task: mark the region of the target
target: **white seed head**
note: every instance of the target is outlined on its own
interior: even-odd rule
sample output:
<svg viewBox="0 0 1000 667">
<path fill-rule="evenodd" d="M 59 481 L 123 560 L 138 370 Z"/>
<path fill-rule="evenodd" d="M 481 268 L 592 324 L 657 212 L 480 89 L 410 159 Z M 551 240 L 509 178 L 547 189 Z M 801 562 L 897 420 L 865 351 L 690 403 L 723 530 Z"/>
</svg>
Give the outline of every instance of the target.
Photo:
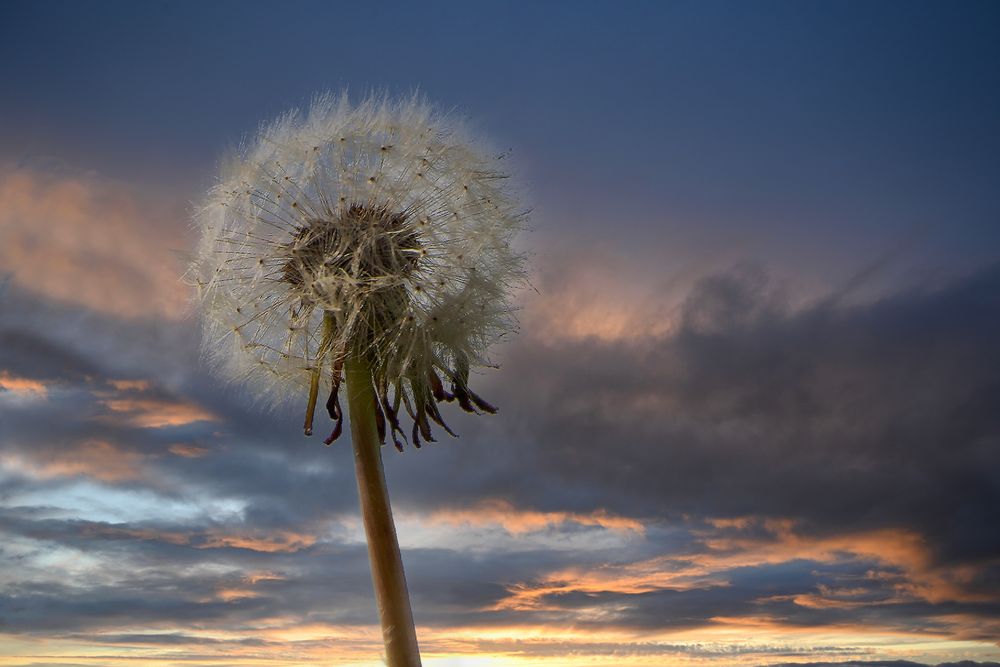
<svg viewBox="0 0 1000 667">
<path fill-rule="evenodd" d="M 428 416 L 441 424 L 435 401 L 457 398 L 464 408 L 493 409 L 467 388 L 469 369 L 490 364 L 486 353 L 491 344 L 516 328 L 510 291 L 524 281 L 524 257 L 510 245 L 526 217 L 495 156 L 472 140 L 459 121 L 438 112 L 417 96 L 397 101 L 374 95 L 355 105 L 343 94 L 319 96 L 304 115 L 293 110 L 261 129 L 257 137 L 225 162 L 220 179 L 195 217 L 202 234 L 197 258 L 190 269 L 203 305 L 204 345 L 211 363 L 224 377 L 247 385 L 253 393 L 273 404 L 310 394 L 310 418 L 318 387 L 330 389 L 334 403 L 343 359 L 350 354 L 364 355 L 371 365 L 381 410 L 397 433 L 396 412 L 401 402 L 414 419 L 413 437 L 429 436 Z M 453 386 L 450 393 L 442 389 L 441 376 Z"/>
</svg>

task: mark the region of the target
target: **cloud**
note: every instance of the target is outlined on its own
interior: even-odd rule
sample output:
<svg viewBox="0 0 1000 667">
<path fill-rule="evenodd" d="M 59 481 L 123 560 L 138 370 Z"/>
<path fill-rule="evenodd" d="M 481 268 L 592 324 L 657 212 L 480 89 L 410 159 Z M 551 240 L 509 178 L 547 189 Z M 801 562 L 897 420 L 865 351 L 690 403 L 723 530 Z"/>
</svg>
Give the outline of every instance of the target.
<svg viewBox="0 0 1000 667">
<path fill-rule="evenodd" d="M 197 549 L 243 549 L 251 551 L 269 553 L 293 553 L 309 547 L 317 542 L 317 535 L 297 533 L 286 530 L 265 531 L 254 529 L 214 528 L 209 530 L 195 531 L 181 531 L 150 528 L 132 528 L 98 524 L 80 524 L 83 528 L 83 535 L 89 538 L 120 540 L 156 541 L 175 545 L 190 546 Z M 268 577 L 254 576 L 255 581 L 281 578 L 273 576 Z"/>
<path fill-rule="evenodd" d="M 40 398 L 45 398 L 48 393 L 46 385 L 42 382 L 32 379 L 16 377 L 5 371 L 0 371 L 0 391 L 7 391 L 24 396 L 32 396 Z"/>
<path fill-rule="evenodd" d="M 81 379 L 96 370 L 95 365 L 83 355 L 73 348 L 47 339 L 41 331 L 37 331 L 30 327 L 19 326 L 16 320 L 24 317 L 26 313 L 20 302 L 0 294 L 4 308 L 0 309 L 0 352 L 3 366 L 10 375 L 20 375 L 22 380 L 27 377 L 39 382 L 53 378 L 66 379 Z"/>
<path fill-rule="evenodd" d="M 502 406 L 499 418 L 454 417 L 462 438 L 384 457 L 414 602 L 426 644 L 447 651 L 488 651 L 502 661 L 558 655 L 576 644 L 585 654 L 641 664 L 665 655 L 725 662 L 737 648 L 764 661 L 873 655 L 858 642 L 877 647 L 881 657 L 920 637 L 966 641 L 981 658 L 998 628 L 996 546 L 987 526 L 997 494 L 985 472 L 996 468 L 994 394 L 999 274 L 988 270 L 956 283 L 859 304 L 822 299 L 794 308 L 761 269 L 742 268 L 702 279 L 694 288 L 615 301 L 627 323 L 610 333 L 531 320 L 559 316 L 557 300 L 525 313 L 525 335 L 501 351 L 504 371 L 475 378 L 477 389 Z M 12 284 L 0 310 L 0 366 L 13 378 L 45 385 L 46 399 L 1 407 L 4 559 L 17 559 L 18 582 L 0 579 L 0 611 L 14 637 L 36 632 L 85 647 L 90 636 L 138 639 L 152 632 L 215 638 L 184 650 L 258 650 L 242 640 L 293 641 L 303 664 L 332 650 L 368 654 L 379 644 L 361 535 L 349 447 L 323 447 L 298 435 L 299 414 L 262 414 L 203 374 L 190 322 L 136 318 L 45 299 Z M 669 327 L 643 325 L 670 312 Z"/>
<path fill-rule="evenodd" d="M 694 514 L 707 517 L 789 516 L 822 533 L 908 527 L 927 539 L 935 557 L 950 562 L 995 558 L 1000 552 L 1000 537 L 980 528 L 1000 521 L 1000 491 L 986 472 L 999 466 L 1000 417 L 992 407 L 1000 398 L 995 378 L 1000 374 L 1000 268 L 995 267 L 939 289 L 908 292 L 869 303 L 847 306 L 821 302 L 790 310 L 765 280 L 743 271 L 702 281 L 685 301 L 676 333 L 635 340 L 533 341 L 510 350 L 497 400 L 521 429 L 504 438 L 529 468 L 546 471 L 545 486 L 515 485 L 523 502 L 548 503 L 565 489 L 577 508 L 600 507 L 628 516 Z"/>
<path fill-rule="evenodd" d="M 48 395 L 48 388 L 46 384 L 38 380 L 15 376 L 5 370 L 0 370 L 0 400 L 10 400 L 18 402 L 45 400 Z"/>
<path fill-rule="evenodd" d="M 958 281 L 852 304 L 822 298 L 795 309 L 760 269 L 745 267 L 701 280 L 682 303 L 673 331 L 613 337 L 544 334 L 509 350 L 502 380 L 491 386 L 509 421 L 474 436 L 491 440 L 488 472 L 474 471 L 475 488 L 457 484 L 459 492 L 496 494 L 541 507 L 604 508 L 619 515 L 678 523 L 698 518 L 710 526 L 685 551 L 673 543 L 665 554 L 618 563 L 555 569 L 535 579 L 511 584 L 511 596 L 497 607 L 562 612 L 631 607 L 618 621 L 648 626 L 688 613 L 695 623 L 732 622 L 765 611 L 784 626 L 838 624 L 863 618 L 874 627 L 932 628 L 943 636 L 989 638 L 999 616 L 1000 544 L 987 526 L 999 523 L 1000 492 L 989 472 L 1000 468 L 1000 421 L 993 407 L 1000 399 L 995 377 L 1000 376 L 1000 267 L 991 267 Z M 775 572 L 773 588 L 759 589 L 738 572 L 769 571 Z M 798 561 L 833 570 L 829 577 L 807 570 L 796 583 L 789 566 Z M 698 601 L 700 613 L 678 606 L 681 600 Z M 517 470 L 546 471 L 526 480 Z"/>
<path fill-rule="evenodd" d="M 555 343 L 568 340 L 624 341 L 668 333 L 676 325 L 676 307 L 691 276 L 688 270 L 672 276 L 661 276 L 662 267 L 617 254 L 608 247 L 591 244 L 569 245 L 562 243 L 546 246 L 541 257 L 534 263 L 535 273 L 531 280 L 538 287 L 537 291 L 523 294 L 525 309 L 523 319 L 530 324 L 525 329 L 531 337 Z"/>
<path fill-rule="evenodd" d="M 83 305 L 103 313 L 131 317 L 178 318 L 185 312 L 189 293 L 179 280 L 180 263 L 171 253 L 186 246 L 180 210 L 120 185 L 91 176 L 74 176 L 0 165 L 0 267 L 11 274 L 12 283 L 42 298 Z"/>
<path fill-rule="evenodd" d="M 147 380 L 122 380 L 110 379 L 106 381 L 119 392 L 134 391 L 144 392 L 150 390 L 151 386 L 151 382 Z"/>
<path fill-rule="evenodd" d="M 295 552 L 309 547 L 316 543 L 316 535 L 300 534 L 289 531 L 269 531 L 259 535 L 249 534 L 238 534 L 232 535 L 218 534 L 193 537 L 193 542 L 200 548 L 234 548 L 265 552 Z"/>
<path fill-rule="evenodd" d="M 509 502 L 495 499 L 483 501 L 472 507 L 441 509 L 433 512 L 425 518 L 430 522 L 457 526 L 466 525 L 474 526 L 491 525 L 499 525 L 510 534 L 515 535 L 542 530 L 568 523 L 584 526 L 595 526 L 610 530 L 632 532 L 640 534 L 644 533 L 644 526 L 640 521 L 624 517 L 618 517 L 601 510 L 586 514 L 562 512 L 545 512 L 518 510 Z"/>
<path fill-rule="evenodd" d="M 25 452 L 20 454 L 0 452 L 0 465 L 10 470 L 42 479 L 65 477 L 85 476 L 104 482 L 119 482 L 139 479 L 142 475 L 142 464 L 143 456 L 139 453 L 118 447 L 108 442 L 99 440 L 85 440 L 74 447 L 35 453 Z"/>
<path fill-rule="evenodd" d="M 707 527 L 689 529 L 692 541 L 682 548 L 675 545 L 660 555 L 644 559 L 603 562 L 559 568 L 534 579 L 508 586 L 508 595 L 494 605 L 497 610 L 539 610 L 579 616 L 581 604 L 601 613 L 604 622 L 624 622 L 625 617 L 644 624 L 659 615 L 657 605 L 664 600 L 697 602 L 698 616 L 694 606 L 686 608 L 685 618 L 698 624 L 741 624 L 746 612 L 766 613 L 773 623 L 822 627 L 839 624 L 848 617 L 838 612 L 866 615 L 873 628 L 913 632 L 933 617 L 944 635 L 969 626 L 968 619 L 942 619 L 936 605 L 966 603 L 968 612 L 995 598 L 968 585 L 973 573 L 933 565 L 929 549 L 920 536 L 904 530 L 884 530 L 823 536 L 802 534 L 790 520 L 740 520 L 737 536 L 733 534 L 732 522 L 709 522 Z M 795 568 L 808 567 L 811 574 L 801 581 L 791 576 Z M 887 609 L 896 609 L 898 613 L 880 614 Z M 755 578 L 763 576 L 766 586 Z"/>
<path fill-rule="evenodd" d="M 111 412 L 106 418 L 123 420 L 127 424 L 141 428 L 160 428 L 174 426 L 181 426 L 204 421 L 217 421 L 218 418 L 200 406 L 189 403 L 162 400 L 138 398 L 111 398 L 100 401 Z"/>
<path fill-rule="evenodd" d="M 201 458 L 208 454 L 210 450 L 208 448 L 187 444 L 177 443 L 169 446 L 168 451 L 175 455 L 187 458 Z"/>
</svg>

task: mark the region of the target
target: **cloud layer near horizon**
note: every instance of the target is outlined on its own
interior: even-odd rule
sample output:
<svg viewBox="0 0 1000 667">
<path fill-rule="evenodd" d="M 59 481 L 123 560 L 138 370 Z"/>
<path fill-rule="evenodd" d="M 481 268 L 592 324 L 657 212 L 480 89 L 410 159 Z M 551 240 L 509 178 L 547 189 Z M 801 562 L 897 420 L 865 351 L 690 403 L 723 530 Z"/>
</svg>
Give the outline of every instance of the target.
<svg viewBox="0 0 1000 667">
<path fill-rule="evenodd" d="M 795 661 L 997 659 L 1000 601 L 1000 447 L 1000 349 L 1000 266 L 987 267 L 958 280 L 849 303 L 836 294 L 801 303 L 760 267 L 748 265 L 685 279 L 645 295 L 575 254 L 549 265 L 534 280 L 542 296 L 527 300 L 522 337 L 499 352 L 504 370 L 477 378 L 478 389 L 503 409 L 495 419 L 454 418 L 460 437 L 386 460 L 421 640 L 429 661 L 474 653 L 508 664 L 574 664 L 567 654 L 637 665 L 694 662 L 762 664 Z M 348 450 L 300 438 L 295 414 L 262 414 L 203 374 L 195 321 L 182 315 L 185 298 L 170 250 L 185 226 L 140 195 L 99 181 L 13 169 L 0 178 L 0 268 L 9 276 L 0 294 L 0 632 L 0 664 L 186 661 L 189 665 L 294 660 L 297 664 L 369 661 L 379 650 Z"/>
</svg>

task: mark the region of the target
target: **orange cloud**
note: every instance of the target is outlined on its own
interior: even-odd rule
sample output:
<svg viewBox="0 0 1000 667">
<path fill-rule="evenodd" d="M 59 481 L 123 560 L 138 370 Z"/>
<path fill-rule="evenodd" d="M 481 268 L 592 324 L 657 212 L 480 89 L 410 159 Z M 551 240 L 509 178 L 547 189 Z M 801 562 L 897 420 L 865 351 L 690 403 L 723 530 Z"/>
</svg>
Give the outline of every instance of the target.
<svg viewBox="0 0 1000 667">
<path fill-rule="evenodd" d="M 16 398 L 25 399 L 45 399 L 48 395 L 48 388 L 43 382 L 36 380 L 14 376 L 5 370 L 0 372 L 0 391 L 4 391 L 11 392 Z"/>
<path fill-rule="evenodd" d="M 745 529 L 751 526 L 756 521 L 751 517 L 738 517 L 734 518 L 710 518 L 705 522 L 716 528 L 723 529 Z"/>
<path fill-rule="evenodd" d="M 611 255 L 606 251 L 593 247 L 570 250 L 556 249 L 539 266 L 544 270 L 532 280 L 539 284 L 539 293 L 527 299 L 525 316 L 526 331 L 547 341 L 590 338 L 605 341 L 628 340 L 663 335 L 673 328 L 673 308 L 680 299 L 680 295 L 657 292 L 654 298 L 648 278 L 639 267 L 630 264 L 623 258 Z"/>
<path fill-rule="evenodd" d="M 921 535 L 906 529 L 884 529 L 825 536 L 801 535 L 792 520 L 744 518 L 742 528 L 755 523 L 763 527 L 767 535 L 763 537 L 728 536 L 703 533 L 703 544 L 712 550 L 703 560 L 717 567 L 738 567 L 742 565 L 773 564 L 798 559 L 829 563 L 837 562 L 847 557 L 868 559 L 900 571 L 902 575 L 871 572 L 870 577 L 890 578 L 900 600 L 921 599 L 934 603 L 951 600 L 972 601 L 987 601 L 990 597 L 978 593 L 969 585 L 980 571 L 978 566 L 939 568 L 934 564 L 929 546 Z"/>
<path fill-rule="evenodd" d="M 83 476 L 106 482 L 118 482 L 139 479 L 142 475 L 142 454 L 121 449 L 107 442 L 99 440 L 87 440 L 75 447 L 56 450 L 50 450 L 30 456 L 14 454 L 6 454 L 0 457 L 0 461 L 5 467 L 43 479 L 58 477 Z"/>
<path fill-rule="evenodd" d="M 122 380 L 110 379 L 106 382 L 120 392 L 133 391 L 143 392 L 148 391 L 151 387 L 151 383 L 146 380 Z"/>
<path fill-rule="evenodd" d="M 877 604 L 892 604 L 907 601 L 896 598 L 875 601 L 868 599 L 871 593 L 869 589 L 861 587 L 851 588 L 834 588 L 820 583 L 816 588 L 816 592 L 800 594 L 768 596 L 759 600 L 766 602 L 791 601 L 798 606 L 815 609 L 851 609 L 860 608 Z"/>
<path fill-rule="evenodd" d="M 296 552 L 309 547 L 317 542 L 317 536 L 309 534 L 296 533 L 291 531 L 273 531 L 268 533 L 256 532 L 249 534 L 202 534 L 191 545 L 204 549 L 213 548 L 237 548 L 260 552 L 273 553 L 289 553 Z"/>
<path fill-rule="evenodd" d="M 202 421 L 218 421 L 218 417 L 198 405 L 188 402 L 145 395 L 153 386 L 148 380 L 121 380 L 109 379 L 106 383 L 114 388 L 115 392 L 96 392 L 99 402 L 114 415 L 102 415 L 100 419 L 121 421 L 129 425 L 144 428 L 159 428 L 171 426 L 180 426 Z M 176 445 L 169 451 L 181 456 L 196 457 L 202 455 L 207 451 L 200 448 L 180 445 Z"/>
<path fill-rule="evenodd" d="M 595 567 L 570 567 L 551 572 L 534 581 L 512 585 L 508 588 L 509 596 L 499 601 L 491 610 L 538 610 L 561 611 L 561 606 L 546 603 L 545 597 L 570 593 L 604 593 L 639 594 L 659 590 L 683 590 L 724 586 L 729 584 L 724 577 L 714 573 L 711 568 L 696 564 L 689 560 L 660 557 L 626 564 L 606 564 Z"/>
<path fill-rule="evenodd" d="M 945 625 L 950 628 L 952 636 L 956 639 L 967 641 L 986 641 L 1000 647 L 1000 619 L 992 618 L 965 613 L 935 615 L 932 620 Z"/>
<path fill-rule="evenodd" d="M 248 584 L 253 585 L 261 581 L 278 581 L 285 580 L 285 577 L 276 573 L 269 571 L 261 571 L 259 572 L 254 572 L 249 574 L 244 577 L 243 581 Z"/>
<path fill-rule="evenodd" d="M 523 319 L 525 333 L 549 343 L 571 340 L 591 339 L 606 342 L 635 342 L 669 336 L 678 330 L 683 305 L 692 287 L 701 278 L 731 267 L 741 256 L 736 247 L 707 256 L 689 249 L 676 251 L 665 257 L 659 245 L 654 248 L 632 247 L 626 252 L 613 250 L 607 243 L 541 235 L 536 240 L 538 249 L 531 281 L 538 291 L 525 296 Z"/>
<path fill-rule="evenodd" d="M 178 279 L 182 268 L 172 253 L 188 245 L 183 236 L 183 213 L 119 185 L 91 178 L 55 176 L 30 170 L 0 166 L 0 265 L 13 273 L 13 283 L 28 291 L 58 301 L 82 305 L 101 312 L 128 317 L 156 317 L 177 318 L 185 312 L 188 292 Z"/>
<path fill-rule="evenodd" d="M 124 422 L 130 425 L 142 428 L 158 428 L 185 425 L 201 421 L 217 421 L 218 417 L 196 405 L 190 403 L 153 399 L 119 398 L 102 400 L 101 403 L 112 412 L 121 415 Z"/>
<path fill-rule="evenodd" d="M 904 529 L 887 529 L 822 536 L 805 535 L 796 531 L 796 524 L 792 520 L 744 518 L 711 522 L 716 529 L 745 528 L 755 523 L 764 529 L 764 536 L 721 535 L 714 531 L 702 531 L 701 542 L 707 551 L 694 554 L 667 555 L 630 563 L 567 568 L 551 572 L 536 580 L 511 586 L 508 595 L 492 609 L 533 610 L 561 610 L 545 601 L 549 596 L 574 592 L 636 594 L 658 590 L 678 590 L 729 585 L 725 572 L 737 568 L 780 564 L 800 559 L 829 564 L 858 559 L 871 560 L 898 572 L 891 583 L 892 597 L 878 604 L 924 600 L 934 603 L 945 601 L 986 601 L 986 597 L 971 590 L 970 584 L 980 570 L 974 567 L 943 569 L 934 566 L 927 543 L 920 535 Z M 787 597 L 797 604 L 814 608 L 862 606 L 856 590 L 820 588 L 814 593 Z M 873 571 L 868 574 L 873 578 L 888 577 L 884 573 Z"/>
<path fill-rule="evenodd" d="M 215 595 L 216 598 L 226 602 L 243 599 L 258 597 L 259 593 L 251 589 L 241 588 L 221 588 L 216 590 Z"/>
<path fill-rule="evenodd" d="M 242 532 L 219 529 L 210 531 L 190 532 L 169 531 L 150 528 L 134 528 L 102 524 L 94 524 L 87 527 L 84 531 L 87 535 L 111 538 L 166 542 L 166 543 L 200 549 L 235 548 L 265 553 L 293 553 L 309 547 L 319 540 L 316 535 L 283 530 L 269 531 L 254 530 Z M 250 583 L 267 579 L 276 579 L 281 577 L 266 572 Z"/>
<path fill-rule="evenodd" d="M 563 512 L 545 512 L 517 510 L 508 502 L 501 500 L 489 500 L 468 508 L 439 510 L 432 513 L 425 519 L 430 522 L 452 525 L 470 525 L 475 526 L 498 525 L 511 534 L 519 534 L 541 530 L 566 523 L 573 523 L 585 526 L 598 526 L 609 530 L 633 532 L 643 534 L 645 529 L 640 521 L 612 515 L 603 510 L 587 514 Z"/>
<path fill-rule="evenodd" d="M 192 445 L 178 443 L 169 446 L 168 451 L 172 454 L 186 458 L 199 458 L 207 455 L 210 450 L 206 448 Z"/>
</svg>

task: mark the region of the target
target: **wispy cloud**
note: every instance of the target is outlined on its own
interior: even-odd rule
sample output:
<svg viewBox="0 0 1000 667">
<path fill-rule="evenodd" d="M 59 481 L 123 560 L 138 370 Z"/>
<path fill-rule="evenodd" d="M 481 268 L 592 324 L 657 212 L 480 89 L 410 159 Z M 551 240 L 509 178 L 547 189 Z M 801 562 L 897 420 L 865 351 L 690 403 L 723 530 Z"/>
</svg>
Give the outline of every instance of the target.
<svg viewBox="0 0 1000 667">
<path fill-rule="evenodd" d="M 611 530 L 631 532 L 643 534 L 645 529 L 641 521 L 626 517 L 614 516 L 605 511 L 598 510 L 590 513 L 561 512 L 557 511 L 547 512 L 517 509 L 509 501 L 496 499 L 482 501 L 471 507 L 442 509 L 430 513 L 425 519 L 430 522 L 459 526 L 466 525 L 471 526 L 498 525 L 512 535 L 516 535 L 546 529 L 568 523 L 584 526 L 595 526 Z"/>
<path fill-rule="evenodd" d="M 48 395 L 48 388 L 45 383 L 39 380 L 15 376 L 5 370 L 0 370 L 0 397 L 6 392 L 10 394 L 13 399 L 18 400 L 34 400 L 45 399 Z"/>
<path fill-rule="evenodd" d="M 82 476 L 105 482 L 120 482 L 142 478 L 142 455 L 134 451 L 116 446 L 106 441 L 86 439 L 75 446 L 59 450 L 50 450 L 33 454 L 29 452 L 0 454 L 0 463 L 9 470 L 43 479 Z"/>
<path fill-rule="evenodd" d="M 100 401 L 110 412 L 101 418 L 120 419 L 126 423 L 141 428 L 160 428 L 170 426 L 181 426 L 202 421 L 217 421 L 216 417 L 201 407 L 193 404 L 163 400 L 136 398 L 109 398 Z"/>
<path fill-rule="evenodd" d="M 177 212 L 148 195 L 141 195 L 126 187 L 90 175 L 69 176 L 0 164 L 0 267 L 10 272 L 12 283 L 38 296 L 86 306 L 103 313 L 132 317 L 179 318 L 186 310 L 188 292 L 179 279 L 181 263 L 174 253 L 183 247 L 183 220 L 176 219 Z"/>
</svg>

